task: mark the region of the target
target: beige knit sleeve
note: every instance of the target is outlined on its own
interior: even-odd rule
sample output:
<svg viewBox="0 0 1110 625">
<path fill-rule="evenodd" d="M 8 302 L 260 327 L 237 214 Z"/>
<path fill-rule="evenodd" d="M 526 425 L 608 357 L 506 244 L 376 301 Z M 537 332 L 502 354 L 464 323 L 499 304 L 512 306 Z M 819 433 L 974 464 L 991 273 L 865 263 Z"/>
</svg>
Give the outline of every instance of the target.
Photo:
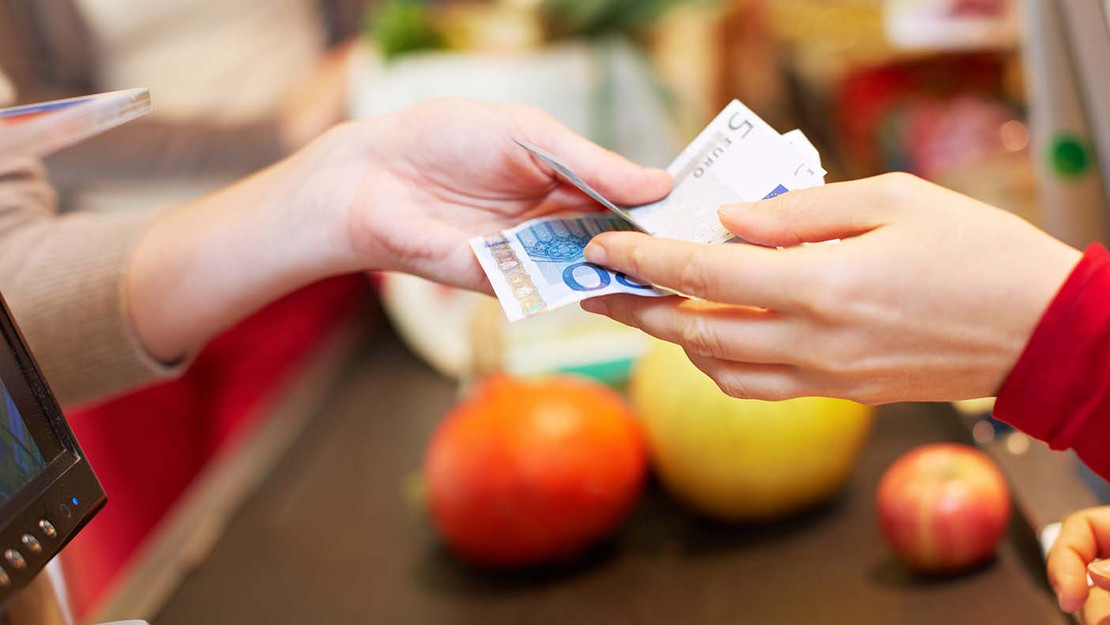
<svg viewBox="0 0 1110 625">
<path fill-rule="evenodd" d="M 45 182 L 40 164 L 28 160 L 0 159 L 0 289 L 55 394 L 63 404 L 74 404 L 99 398 L 177 373 L 180 367 L 161 364 L 147 354 L 132 329 L 122 281 L 135 239 L 151 219 L 148 214 L 57 214 L 56 197 Z"/>
</svg>

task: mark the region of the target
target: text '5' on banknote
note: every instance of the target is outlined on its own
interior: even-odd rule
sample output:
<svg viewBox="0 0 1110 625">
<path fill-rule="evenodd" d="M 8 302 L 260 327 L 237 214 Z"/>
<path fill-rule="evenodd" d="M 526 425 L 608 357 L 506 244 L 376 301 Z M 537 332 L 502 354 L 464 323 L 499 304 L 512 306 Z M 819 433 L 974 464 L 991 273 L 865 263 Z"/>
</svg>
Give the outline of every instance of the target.
<svg viewBox="0 0 1110 625">
<path fill-rule="evenodd" d="M 509 319 L 515 321 L 593 297 L 618 293 L 629 293 L 647 296 L 661 296 L 665 294 L 624 274 L 590 263 L 584 258 L 584 249 L 593 237 L 603 232 L 635 229 L 616 214 L 590 213 L 576 215 L 549 217 L 532 220 L 512 229 L 471 239 L 470 244 Z"/>
<path fill-rule="evenodd" d="M 667 169 L 675 182 L 672 191 L 666 198 L 654 203 L 628 209 L 633 218 L 650 234 L 699 243 L 716 244 L 732 240 L 734 236 L 718 221 L 717 210 L 723 205 L 767 199 L 788 191 L 823 185 L 825 173 L 811 145 L 800 132 L 782 136 L 741 103 L 734 100 L 690 143 Z"/>
</svg>

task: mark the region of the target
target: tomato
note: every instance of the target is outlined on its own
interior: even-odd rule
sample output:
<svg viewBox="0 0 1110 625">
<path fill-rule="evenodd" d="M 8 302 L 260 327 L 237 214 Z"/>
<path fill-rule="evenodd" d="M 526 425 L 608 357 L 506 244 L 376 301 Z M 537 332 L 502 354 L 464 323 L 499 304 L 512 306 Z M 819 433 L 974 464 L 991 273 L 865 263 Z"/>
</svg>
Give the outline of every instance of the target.
<svg viewBox="0 0 1110 625">
<path fill-rule="evenodd" d="M 628 515 L 642 492 L 646 470 L 646 455 L 640 426 L 621 397 L 609 388 L 583 378 L 557 377 L 528 382 L 500 375 L 481 383 L 471 396 L 451 411 L 435 433 L 424 461 L 429 503 L 434 523 L 450 547 L 465 560 L 484 566 L 519 567 L 569 559 L 612 533 Z"/>
</svg>

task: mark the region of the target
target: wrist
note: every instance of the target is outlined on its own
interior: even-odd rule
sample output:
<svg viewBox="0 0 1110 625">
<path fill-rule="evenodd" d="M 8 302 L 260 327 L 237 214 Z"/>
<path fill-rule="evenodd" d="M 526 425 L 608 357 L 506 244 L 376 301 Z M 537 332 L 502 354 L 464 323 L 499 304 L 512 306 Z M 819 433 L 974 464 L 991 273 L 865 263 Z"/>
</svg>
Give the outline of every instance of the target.
<svg viewBox="0 0 1110 625">
<path fill-rule="evenodd" d="M 330 129 L 285 163 L 286 169 L 276 177 L 284 181 L 278 213 L 282 216 L 280 226 L 286 233 L 277 236 L 298 240 L 296 264 L 323 276 L 390 267 L 393 260 L 387 247 L 380 244 L 383 223 L 373 218 L 368 208 L 379 205 L 381 195 L 386 192 L 381 181 L 388 166 L 388 157 L 377 150 L 383 125 L 376 119 L 342 123 Z"/>
<path fill-rule="evenodd" d="M 1014 298 L 1012 311 L 1017 320 L 1011 325 L 1013 329 L 1010 348 L 997 377 L 998 383 L 995 387 L 995 394 L 999 392 L 1029 346 L 1038 328 L 1059 297 L 1062 289 L 1070 278 L 1083 257 L 1083 253 L 1055 239 L 1050 239 L 1051 247 L 1047 249 L 1035 266 L 1026 276 L 1026 280 L 1020 281 L 1020 295 Z"/>
</svg>

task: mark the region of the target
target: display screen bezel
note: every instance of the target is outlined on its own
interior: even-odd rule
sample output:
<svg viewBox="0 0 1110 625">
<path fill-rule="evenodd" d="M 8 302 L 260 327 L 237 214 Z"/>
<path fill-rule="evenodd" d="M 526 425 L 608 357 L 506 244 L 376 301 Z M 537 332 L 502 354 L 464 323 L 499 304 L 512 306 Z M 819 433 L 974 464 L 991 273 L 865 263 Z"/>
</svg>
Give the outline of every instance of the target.
<svg viewBox="0 0 1110 625">
<path fill-rule="evenodd" d="M 0 347 L 0 377 L 20 414 L 19 415 L 37 446 L 45 462 L 45 466 L 6 499 L 0 501 L 0 527 L 6 527 L 12 518 L 34 501 L 36 495 L 46 489 L 68 469 L 80 461 L 80 451 L 52 395 L 37 375 L 37 368 L 26 354 L 5 310 L 0 322 L 3 343 Z"/>
<path fill-rule="evenodd" d="M 107 501 L 103 489 L 92 470 L 16 324 L 5 301 L 0 297 L 0 375 L 28 430 L 38 446 L 47 465 L 0 504 L 0 567 L 4 572 L 6 584 L 0 584 L 0 610 L 94 517 Z M 25 561 L 22 566 L 14 566 L 7 556 L 7 550 L 22 550 Z M 24 540 L 28 535 L 39 540 L 39 550 L 34 552 L 27 548 Z M 50 522 L 51 534 L 45 533 L 42 523 Z"/>
</svg>

